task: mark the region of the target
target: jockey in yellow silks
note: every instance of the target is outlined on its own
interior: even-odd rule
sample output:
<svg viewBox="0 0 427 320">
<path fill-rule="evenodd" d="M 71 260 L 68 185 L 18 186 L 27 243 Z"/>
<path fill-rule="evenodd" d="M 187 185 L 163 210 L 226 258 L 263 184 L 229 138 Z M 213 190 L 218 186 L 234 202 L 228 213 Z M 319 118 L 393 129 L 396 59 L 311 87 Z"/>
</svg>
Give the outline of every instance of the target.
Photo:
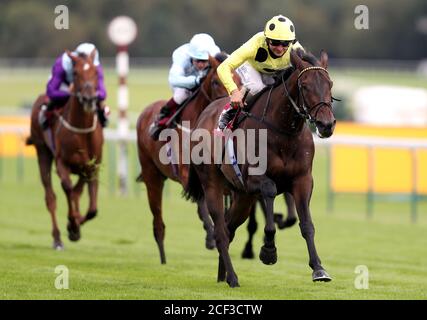
<svg viewBox="0 0 427 320">
<path fill-rule="evenodd" d="M 290 57 L 291 50 L 299 48 L 305 50 L 296 39 L 294 25 L 290 19 L 281 15 L 278 15 L 269 20 L 265 25 L 264 32 L 260 32 L 256 34 L 239 48 L 232 53 L 217 69 L 219 77 L 230 95 L 230 104 L 225 107 L 218 121 L 218 129 L 223 130 L 234 116 L 239 107 L 243 105 L 243 91 L 249 91 L 250 95 L 255 95 L 268 85 L 274 84 L 274 75 L 278 72 L 291 66 Z M 237 86 L 232 77 L 233 70 L 237 72 L 241 79 L 244 88 L 241 92 Z"/>
</svg>

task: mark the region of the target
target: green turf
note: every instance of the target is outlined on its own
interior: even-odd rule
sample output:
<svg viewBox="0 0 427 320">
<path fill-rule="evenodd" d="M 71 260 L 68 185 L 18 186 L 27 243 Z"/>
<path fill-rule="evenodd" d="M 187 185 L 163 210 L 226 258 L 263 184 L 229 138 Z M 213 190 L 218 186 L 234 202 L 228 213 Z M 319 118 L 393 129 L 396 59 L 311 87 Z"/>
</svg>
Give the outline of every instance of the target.
<svg viewBox="0 0 427 320">
<path fill-rule="evenodd" d="M 45 88 L 49 74 L 49 69 L 0 69 L 0 88 L 1 92 L 0 105 L 0 114 L 14 114 L 18 111 L 27 112 L 38 95 L 45 92 Z M 128 77 L 129 101 L 129 116 L 132 127 L 135 123 L 138 116 L 145 107 L 156 100 L 170 98 L 172 92 L 169 87 L 167 81 L 167 74 L 168 70 L 165 66 L 164 68 L 152 68 L 132 69 Z M 107 104 L 111 106 L 112 112 L 112 125 L 118 117 L 117 100 L 118 77 L 113 68 L 105 70 L 105 82 L 108 95 L 106 100 Z"/>
<path fill-rule="evenodd" d="M 25 112 L 25 108 L 31 106 L 37 95 L 45 91 L 45 86 L 50 73 L 49 69 L 21 69 L 0 69 L 0 114 L 13 114 L 20 110 Z M 131 127 L 134 127 L 137 118 L 141 111 L 149 104 L 160 99 L 167 99 L 172 95 L 167 80 L 168 66 L 153 68 L 148 67 L 131 69 L 128 79 L 129 91 L 129 116 Z M 415 73 L 386 71 L 345 69 L 339 70 L 331 68 L 331 77 L 334 82 L 334 94 L 342 98 L 348 97 L 358 88 L 365 85 L 381 84 L 396 85 L 401 85 L 426 88 L 425 78 Z M 108 95 L 107 102 L 112 108 L 112 125 L 114 126 L 118 115 L 116 90 L 118 85 L 117 76 L 114 69 L 106 69 L 105 78 Z"/>
<path fill-rule="evenodd" d="M 336 195 L 333 212 L 327 211 L 326 172 L 325 153 L 321 148 L 317 153 L 314 170 L 315 184 L 312 205 L 312 212 L 316 228 L 316 244 L 324 266 L 334 279 L 331 283 L 312 283 L 306 246 L 297 227 L 277 233 L 278 261 L 275 266 L 265 266 L 257 259 L 253 261 L 241 260 L 240 253 L 247 236 L 244 225 L 239 229 L 231 248 L 231 254 L 241 287 L 232 290 L 224 283 L 216 284 L 217 252 L 204 249 L 204 232 L 195 212 L 195 205 L 184 201 L 180 196 L 181 189 L 176 183 L 167 183 L 165 192 L 164 215 L 166 227 L 166 243 L 167 265 L 160 265 L 158 252 L 152 233 L 152 220 L 146 198 L 144 186 L 131 183 L 138 170 L 133 147 L 131 153 L 130 195 L 124 198 L 117 195 L 117 188 L 110 182 L 115 173 L 110 171 L 109 155 L 118 151 L 110 147 L 105 147 L 99 198 L 99 216 L 82 228 L 82 240 L 78 243 L 70 243 L 66 236 L 66 207 L 63 193 L 55 175 L 54 180 L 58 201 L 58 217 L 66 249 L 62 253 L 51 250 L 50 219 L 45 207 L 35 159 L 24 160 L 24 177 L 17 176 L 19 161 L 0 158 L 0 298 L 7 299 L 272 299 L 427 299 L 426 255 L 427 203 L 420 203 L 417 224 L 410 223 L 410 205 L 403 201 L 376 201 L 373 216 L 367 220 L 365 196 Z M 50 70 L 7 70 L 0 71 L 0 114 L 15 114 L 21 107 L 31 104 L 37 94 L 43 91 Z M 129 80 L 130 100 L 129 113 L 132 125 L 143 107 L 155 100 L 169 97 L 171 93 L 167 83 L 167 68 L 155 69 L 144 68 L 130 71 Z M 425 87 L 425 83 L 420 77 L 409 74 L 335 71 L 331 74 L 339 90 L 351 90 L 360 85 L 378 83 L 401 84 Z M 66 265 L 70 271 L 70 290 L 58 290 L 54 288 L 55 276 L 54 270 L 57 265 Z M 370 272 L 369 290 L 358 290 L 354 288 L 355 268 L 359 265 L 366 265 Z M 113 70 L 106 70 L 106 82 L 109 93 L 108 103 L 113 107 L 113 121 L 117 117 L 115 92 L 118 80 Z M 262 243 L 262 232 L 258 231 L 255 240 L 256 256 Z M 283 201 L 280 197 L 276 202 L 276 211 L 284 211 Z M 263 219 L 259 217 L 259 229 L 262 230 Z M 81 207 L 86 208 L 86 196 Z"/>
<path fill-rule="evenodd" d="M 334 279 L 331 283 L 312 283 L 306 246 L 297 226 L 277 233 L 278 261 L 274 266 L 265 266 L 257 259 L 250 261 L 241 259 L 240 254 L 247 236 L 244 225 L 239 229 L 230 250 L 241 288 L 230 289 L 225 283 L 216 283 L 217 252 L 204 249 L 204 232 L 195 210 L 195 205 L 184 201 L 180 196 L 181 188 L 175 183 L 168 184 L 165 192 L 164 217 L 166 228 L 166 251 L 168 263 L 160 266 L 158 251 L 152 233 L 152 219 L 147 203 L 144 186 L 139 184 L 140 196 L 135 196 L 131 185 L 131 195 L 122 198 L 112 193 L 109 184 L 108 148 L 106 152 L 105 162 L 102 168 L 99 202 L 99 216 L 82 228 L 82 239 L 77 243 L 71 243 L 66 236 L 66 214 L 65 199 L 55 174 L 54 181 L 58 202 L 58 216 L 65 248 L 61 253 L 51 249 L 50 218 L 44 205 L 43 192 L 39 179 L 35 159 L 24 160 L 25 173 L 21 181 L 16 176 L 16 159 L 2 160 L 0 170 L 0 299 L 427 299 L 427 279 L 426 274 L 427 220 L 424 213 L 427 208 L 425 202 L 419 206 L 420 215 L 417 224 L 410 223 L 409 206 L 406 202 L 377 202 L 372 219 L 366 219 L 364 197 L 339 195 L 336 200 L 334 212 L 326 211 L 325 152 L 321 149 L 317 151 L 314 172 L 316 182 L 311 209 L 316 229 L 316 244 L 324 266 Z M 367 265 L 370 273 L 369 290 L 359 290 L 354 288 L 355 268 L 359 265 Z M 60 264 L 69 267 L 69 290 L 57 290 L 54 286 L 56 275 L 53 270 Z M 255 238 L 255 254 L 258 255 L 262 240 L 263 219 L 259 217 L 259 231 Z M 283 199 L 276 200 L 276 211 L 283 211 Z M 86 208 L 87 201 L 85 196 L 82 208 Z"/>
</svg>

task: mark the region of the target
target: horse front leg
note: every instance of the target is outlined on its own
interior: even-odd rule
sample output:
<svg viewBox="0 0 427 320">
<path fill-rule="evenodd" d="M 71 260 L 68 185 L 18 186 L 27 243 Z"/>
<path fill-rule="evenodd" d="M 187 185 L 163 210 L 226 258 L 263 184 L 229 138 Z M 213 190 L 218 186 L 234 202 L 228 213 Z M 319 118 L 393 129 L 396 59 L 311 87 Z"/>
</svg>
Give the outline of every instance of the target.
<svg viewBox="0 0 427 320">
<path fill-rule="evenodd" d="M 313 180 L 311 175 L 307 175 L 293 182 L 293 196 L 295 200 L 296 207 L 300 222 L 299 224 L 302 236 L 306 240 L 309 256 L 309 266 L 313 269 L 312 278 L 313 281 L 323 281 L 327 282 L 332 280 L 331 278 L 322 266 L 320 259 L 317 253 L 314 240 L 315 230 L 312 220 L 309 207 L 313 186 Z"/>
<path fill-rule="evenodd" d="M 89 206 L 86 215 L 82 219 L 81 224 L 83 224 L 88 221 L 96 217 L 97 213 L 97 204 L 98 184 L 98 180 L 97 178 L 93 178 L 88 181 Z"/>
<path fill-rule="evenodd" d="M 252 241 L 253 243 L 253 237 L 257 229 L 256 212 L 256 204 L 254 204 L 251 209 L 247 226 L 247 230 L 249 235 L 248 241 L 246 242 L 245 247 L 241 255 L 243 259 L 253 259 L 254 257 L 253 246 Z"/>
<path fill-rule="evenodd" d="M 207 249 L 211 250 L 215 248 L 214 228 L 212 220 L 210 217 L 206 202 L 204 198 L 203 198 L 197 202 L 198 206 L 198 214 L 200 219 L 203 223 L 204 231 L 205 229 L 206 233 L 205 245 Z"/>
<path fill-rule="evenodd" d="M 70 170 L 66 167 L 61 159 L 57 157 L 56 165 L 57 163 L 57 171 L 61 181 L 61 185 L 66 195 L 68 207 L 68 225 L 67 223 L 68 236 L 71 241 L 77 241 L 81 238 L 80 229 L 80 222 L 78 216 L 77 209 L 75 206 L 75 202 L 73 198 L 73 189 L 72 182 L 70 178 Z"/>
<path fill-rule="evenodd" d="M 79 178 L 77 182 L 74 186 L 72 192 L 72 200 L 74 204 L 75 212 L 77 218 L 80 224 L 82 224 L 84 219 L 80 214 L 80 210 L 79 201 L 84 188 L 85 181 L 83 177 L 79 175 Z"/>
</svg>

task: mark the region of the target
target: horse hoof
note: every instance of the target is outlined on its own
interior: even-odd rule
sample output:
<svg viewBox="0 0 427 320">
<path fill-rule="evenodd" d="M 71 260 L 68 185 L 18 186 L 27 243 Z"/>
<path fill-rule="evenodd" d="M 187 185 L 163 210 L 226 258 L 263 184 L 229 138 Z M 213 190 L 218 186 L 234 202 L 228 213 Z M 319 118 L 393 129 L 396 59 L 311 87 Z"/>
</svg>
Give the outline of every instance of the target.
<svg viewBox="0 0 427 320">
<path fill-rule="evenodd" d="M 228 285 L 232 288 L 239 287 L 241 286 L 239 285 L 237 277 L 233 277 L 229 279 L 227 279 L 227 281 Z"/>
<path fill-rule="evenodd" d="M 217 276 L 217 282 L 225 282 L 226 280 L 226 275 L 224 271 L 224 273 L 220 273 L 220 271 Z"/>
<path fill-rule="evenodd" d="M 274 222 L 278 225 L 282 223 L 283 223 L 283 214 L 281 213 L 274 213 L 273 218 Z"/>
<path fill-rule="evenodd" d="M 69 232 L 68 236 L 69 240 L 75 242 L 79 240 L 81 236 L 80 233 L 81 232 Z"/>
<path fill-rule="evenodd" d="M 296 223 L 297 219 L 296 217 L 291 217 L 293 218 L 287 218 L 282 225 L 279 226 L 279 229 L 283 229 L 291 227 Z"/>
<path fill-rule="evenodd" d="M 241 257 L 244 259 L 254 259 L 254 255 L 253 251 L 251 247 L 247 247 L 247 245 L 242 253 Z"/>
<path fill-rule="evenodd" d="M 97 214 L 97 210 L 95 210 L 87 212 L 85 219 L 87 221 L 92 219 L 95 218 Z"/>
<path fill-rule="evenodd" d="M 268 248 L 270 247 L 262 246 L 259 257 L 262 262 L 267 265 L 272 265 L 276 263 L 277 261 L 277 252 L 276 247 Z"/>
<path fill-rule="evenodd" d="M 76 225 L 73 229 L 69 223 L 67 226 L 68 234 L 68 236 L 69 240 L 74 242 L 79 240 L 81 236 L 80 232 L 80 228 L 77 226 Z"/>
<path fill-rule="evenodd" d="M 62 242 L 54 242 L 53 247 L 54 250 L 59 251 L 63 251 L 64 249 L 64 244 L 63 246 Z"/>
<path fill-rule="evenodd" d="M 313 282 L 330 282 L 332 279 L 325 270 L 321 269 L 313 272 L 312 276 Z"/>
<path fill-rule="evenodd" d="M 216 248 L 216 243 L 214 239 L 212 239 L 210 240 L 206 239 L 205 245 L 208 250 L 212 250 Z"/>
</svg>

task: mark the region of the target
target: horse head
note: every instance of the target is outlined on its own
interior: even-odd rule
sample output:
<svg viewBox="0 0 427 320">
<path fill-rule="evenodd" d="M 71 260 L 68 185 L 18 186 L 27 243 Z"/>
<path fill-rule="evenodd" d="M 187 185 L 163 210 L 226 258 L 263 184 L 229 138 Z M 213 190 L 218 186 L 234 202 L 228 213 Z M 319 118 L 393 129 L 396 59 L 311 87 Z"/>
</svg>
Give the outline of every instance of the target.
<svg viewBox="0 0 427 320">
<path fill-rule="evenodd" d="M 80 104 L 82 105 L 85 112 L 95 112 L 96 108 L 97 97 L 98 77 L 97 69 L 94 64 L 94 60 L 96 52 L 95 48 L 89 56 L 83 54 L 75 55 L 70 52 L 71 51 L 66 51 L 67 54 L 73 62 L 73 93 L 77 98 Z"/>
<path fill-rule="evenodd" d="M 299 73 L 297 79 L 298 95 L 298 99 L 295 107 L 300 110 L 296 110 L 316 126 L 316 133 L 321 138 L 326 138 L 332 136 L 336 122 L 332 109 L 332 101 L 333 99 L 331 91 L 333 83 L 330 78 L 327 70 L 328 64 L 328 56 L 326 52 L 322 50 L 319 62 L 312 54 L 292 50 L 291 55 L 291 63 Z"/>
</svg>

